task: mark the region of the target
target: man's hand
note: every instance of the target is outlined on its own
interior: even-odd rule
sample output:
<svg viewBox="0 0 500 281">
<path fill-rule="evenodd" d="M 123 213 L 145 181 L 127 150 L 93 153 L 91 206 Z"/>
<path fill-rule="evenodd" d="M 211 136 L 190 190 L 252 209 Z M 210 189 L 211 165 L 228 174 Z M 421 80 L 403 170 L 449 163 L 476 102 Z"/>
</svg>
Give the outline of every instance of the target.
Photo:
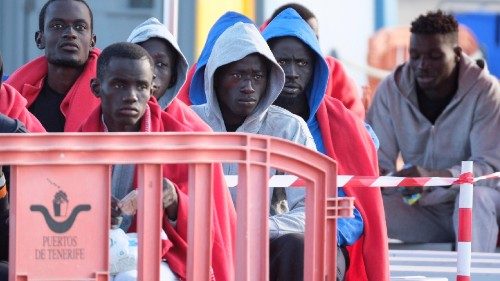
<svg viewBox="0 0 500 281">
<path fill-rule="evenodd" d="M 173 183 L 169 180 L 167 178 L 163 178 L 163 208 L 164 208 L 167 215 L 170 220 L 175 221 L 177 218 L 178 200 L 178 196 L 175 188 Z"/>
</svg>

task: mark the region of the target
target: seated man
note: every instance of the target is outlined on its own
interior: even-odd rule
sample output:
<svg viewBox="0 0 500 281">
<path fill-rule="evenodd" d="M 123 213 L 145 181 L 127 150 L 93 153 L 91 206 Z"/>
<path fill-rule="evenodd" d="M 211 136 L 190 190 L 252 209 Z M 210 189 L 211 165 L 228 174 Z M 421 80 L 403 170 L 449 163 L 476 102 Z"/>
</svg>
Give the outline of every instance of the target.
<svg viewBox="0 0 500 281">
<path fill-rule="evenodd" d="M 392 172 L 395 176 L 408 177 L 458 177 L 461 172 L 461 161 L 474 160 L 474 176 L 484 175 L 500 170 L 500 144 L 497 137 L 500 127 L 500 88 L 497 79 L 484 70 L 463 53 L 458 43 L 458 24 L 453 16 L 438 11 L 419 16 L 411 25 L 410 60 L 400 66 L 379 85 L 367 119 L 380 138 L 379 162 L 381 174 Z M 410 188 L 383 194 L 389 237 L 408 242 L 453 242 L 457 239 L 458 217 L 458 186 L 447 187 Z M 494 252 L 496 247 L 500 218 L 500 191 L 487 182 L 478 182 L 474 187 L 472 217 L 472 252 Z M 403 198 L 419 194 L 420 199 L 414 204 L 405 203 Z M 396 162 L 399 153 L 407 167 L 397 171 Z"/>
<path fill-rule="evenodd" d="M 365 116 L 365 109 L 361 99 L 359 88 L 351 77 L 349 77 L 342 63 L 334 57 L 327 55 L 324 58 L 328 65 L 329 73 L 329 77 L 325 94 L 333 97 L 341 101 L 345 107 L 352 111 L 356 115 L 363 120 Z M 276 9 L 271 16 L 260 28 L 262 32 L 268 24 L 279 14 L 288 8 L 292 8 L 300 15 L 303 20 L 307 22 L 314 32 L 316 37 L 319 39 L 319 26 L 318 21 L 314 13 L 304 6 L 297 3 L 289 3 L 284 5 L 283 5 Z"/>
<path fill-rule="evenodd" d="M 39 15 L 39 29 L 35 35 L 36 47 L 45 51 L 45 55 L 35 59 L 22 66 L 12 74 L 6 82 L 13 87 L 26 98 L 29 111 L 35 115 L 48 132 L 75 132 L 99 103 L 98 99 L 93 95 L 89 87 L 90 81 L 95 75 L 97 57 L 100 52 L 95 46 L 96 37 L 93 33 L 93 17 L 91 9 L 84 0 L 48 0 L 42 8 Z"/>
<path fill-rule="evenodd" d="M 0 79 L 0 114 L 3 114 L 24 124 L 30 132 L 45 132 L 45 130 L 36 117 L 31 114 L 26 107 L 27 102 L 25 98 L 20 95 L 18 91 L 9 85 L 3 83 Z M 3 75 L 3 59 L 0 53 L 0 77 L 4 76 Z"/>
<path fill-rule="evenodd" d="M 222 15 L 214 24 L 209 31 L 206 41 L 197 62 L 191 66 L 187 74 L 186 82 L 179 91 L 178 98 L 188 105 L 196 105 L 203 104 L 207 102 L 204 92 L 204 71 L 216 40 L 226 29 L 238 22 L 249 23 L 253 23 L 253 21 L 247 17 L 237 12 L 229 11 Z"/>
<path fill-rule="evenodd" d="M 304 121 L 284 109 L 272 105 L 283 87 L 284 77 L 283 72 L 275 60 L 269 48 L 257 29 L 253 24 L 238 22 L 226 29 L 215 42 L 213 49 L 204 70 L 205 93 L 197 89 L 191 95 L 198 93 L 206 96 L 207 103 L 191 107 L 217 132 L 241 132 L 261 134 L 284 138 L 309 147 L 315 149 L 312 137 Z M 304 203 L 305 193 L 303 189 L 297 190 L 292 188 L 288 190 L 274 188 L 271 206 L 271 215 L 269 219 L 270 241 L 271 280 L 294 280 L 289 276 L 278 276 L 274 279 L 273 274 L 278 271 L 284 271 L 285 267 L 291 272 L 295 272 L 296 263 L 302 261 L 303 238 L 305 221 Z M 223 164 L 225 174 L 237 174 L 237 163 Z M 234 196 L 237 189 L 231 189 Z"/>
<path fill-rule="evenodd" d="M 338 162 L 338 174 L 365 176 L 376 176 L 378 171 L 375 147 L 361 120 L 336 99 L 325 94 L 329 77 L 328 66 L 324 59 L 316 36 L 310 27 L 295 10 L 288 8 L 274 18 L 262 33 L 269 45 L 276 59 L 285 72 L 285 85 L 274 104 L 286 109 L 302 117 L 307 123 L 319 152 L 327 155 Z M 339 196 L 347 195 L 355 197 L 355 219 L 338 219 L 338 261 L 346 260 L 348 265 L 345 280 L 389 280 L 387 240 L 380 189 L 343 187 L 339 189 Z M 338 275 L 339 280 L 343 279 L 345 268 Z"/>
<path fill-rule="evenodd" d="M 153 81 L 153 95 L 157 100 L 162 109 L 175 116 L 179 122 L 191 127 L 195 130 L 210 130 L 210 127 L 203 122 L 184 102 L 176 98 L 181 87 L 185 83 L 188 64 L 177 43 L 173 35 L 169 32 L 167 27 L 155 18 L 150 18 L 135 28 L 131 33 L 127 41 L 138 44 L 148 51 L 155 63 L 155 78 Z"/>
<path fill-rule="evenodd" d="M 152 58 L 142 47 L 131 43 L 117 43 L 105 48 L 98 60 L 97 77 L 92 82 L 91 87 L 96 96 L 101 100 L 101 104 L 90 116 L 81 128 L 81 132 L 188 132 L 193 131 L 190 127 L 179 122 L 175 116 L 163 111 L 154 100 L 149 100 L 152 90 L 154 66 Z M 184 281 L 186 277 L 188 196 L 187 191 L 188 172 L 186 165 L 165 165 L 163 169 L 163 177 L 173 184 L 169 184 L 163 198 L 165 214 L 168 218 L 163 220 L 163 228 L 169 239 L 163 241 L 162 257 L 163 263 L 162 268 L 167 269 L 167 265 L 176 276 Z M 214 197 L 212 260 L 213 277 L 217 280 L 232 280 L 234 275 L 233 260 L 233 251 L 235 227 L 235 212 L 231 202 L 230 196 L 225 186 L 221 166 L 216 166 L 215 174 Z M 123 169 L 120 177 L 116 176 L 117 172 L 115 166 L 112 179 L 112 192 L 114 196 L 120 199 L 134 189 L 134 169 Z M 121 227 L 134 232 L 134 220 L 128 222 L 124 221 Z M 126 280 L 130 280 L 134 276 L 127 276 Z"/>
</svg>

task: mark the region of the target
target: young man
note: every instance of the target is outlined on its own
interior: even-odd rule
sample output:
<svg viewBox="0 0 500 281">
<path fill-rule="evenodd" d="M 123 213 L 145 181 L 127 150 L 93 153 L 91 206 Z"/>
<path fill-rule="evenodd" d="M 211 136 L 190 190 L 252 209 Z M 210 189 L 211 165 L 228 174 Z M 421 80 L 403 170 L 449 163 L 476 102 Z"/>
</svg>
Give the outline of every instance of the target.
<svg viewBox="0 0 500 281">
<path fill-rule="evenodd" d="M 91 78 L 95 76 L 96 61 L 100 51 L 95 48 L 96 37 L 93 33 L 93 18 L 91 10 L 85 0 L 49 0 L 42 8 L 39 15 L 39 30 L 35 35 L 35 41 L 38 48 L 45 51 L 45 55 L 29 62 L 13 73 L 6 82 L 20 92 L 27 100 L 27 107 L 40 121 L 48 132 L 75 132 L 98 104 L 98 100 L 92 93 L 89 86 Z"/>
<path fill-rule="evenodd" d="M 9 122 L 7 117 L 14 119 L 17 119 L 20 123 L 24 124 L 30 132 L 45 132 L 45 130 L 36 117 L 31 114 L 26 107 L 27 102 L 25 98 L 20 95 L 18 91 L 9 85 L 5 84 L 0 80 L 0 114 L 4 115 L 0 118 L 5 122 L 0 122 L 6 126 L 5 132 L 11 132 L 10 127 L 12 123 L 17 121 L 11 120 Z M 3 60 L 0 53 L 0 77 L 4 76 L 3 75 Z"/>
<path fill-rule="evenodd" d="M 257 29 L 253 24 L 238 22 L 226 29 L 216 40 L 204 71 L 205 93 L 198 89 L 190 93 L 202 94 L 208 103 L 192 106 L 196 113 L 217 132 L 241 132 L 268 135 L 290 140 L 309 147 L 315 149 L 313 140 L 305 122 L 298 117 L 283 109 L 272 105 L 283 87 L 284 77 L 283 71 L 276 62 L 268 46 Z M 303 189 L 298 190 L 292 189 L 274 189 L 269 220 L 270 236 L 270 268 L 271 280 L 294 280 L 289 276 L 279 275 L 287 270 L 290 276 L 296 273 L 302 278 L 302 271 L 298 272 L 296 264 L 302 261 L 303 238 L 305 221 L 304 203 L 305 193 Z M 237 174 L 237 163 L 228 163 L 223 165 L 225 175 L 232 175 Z M 231 189 L 232 194 L 236 195 L 236 189 Z"/>
<path fill-rule="evenodd" d="M 209 32 L 205 43 L 197 62 L 191 66 L 187 74 L 186 81 L 180 90 L 178 97 L 183 102 L 188 105 L 199 105 L 207 102 L 204 89 L 204 74 L 206 65 L 213 49 L 214 44 L 220 35 L 228 28 L 238 22 L 249 23 L 253 23 L 253 21 L 245 16 L 236 12 L 230 11 L 221 16 L 214 24 L 211 28 Z"/>
<path fill-rule="evenodd" d="M 327 87 L 325 94 L 333 97 L 341 101 L 344 105 L 347 108 L 364 121 L 365 115 L 365 109 L 361 99 L 358 87 L 352 78 L 348 76 L 341 62 L 337 59 L 328 55 L 324 57 L 328 65 L 329 71 L 329 77 Z M 303 20 L 307 22 L 314 32 L 316 37 L 319 38 L 319 28 L 318 21 L 314 13 L 304 6 L 297 3 L 288 3 L 276 9 L 268 20 L 260 27 L 261 31 L 279 14 L 286 9 L 291 8 L 295 10 L 300 15 Z"/>
<path fill-rule="evenodd" d="M 480 176 L 500 170 L 500 146 L 497 138 L 500 127 L 500 88 L 497 80 L 463 53 L 458 44 L 458 24 L 453 16 L 439 11 L 420 16 L 411 24 L 410 60 L 399 67 L 380 84 L 367 118 L 380 139 L 379 162 L 381 174 L 393 172 L 395 176 L 410 177 L 456 177 L 460 175 L 461 161 L 474 160 L 474 176 Z M 457 239 L 458 213 L 457 187 L 410 188 L 400 192 L 385 192 L 384 199 L 389 236 L 407 242 L 453 242 Z M 486 186 L 489 182 L 479 182 L 474 188 L 472 239 L 472 251 L 493 252 L 496 246 L 500 216 L 500 190 Z M 405 203 L 402 198 L 420 192 L 421 199 L 411 205 Z M 407 168 L 396 170 L 396 160 L 400 152 Z"/>
<path fill-rule="evenodd" d="M 129 43 L 116 43 L 106 48 L 98 59 L 97 78 L 92 80 L 91 89 L 101 101 L 101 106 L 96 109 L 82 127 L 80 131 L 87 132 L 189 132 L 194 130 L 188 126 L 178 121 L 176 116 L 163 111 L 154 100 L 149 100 L 152 91 L 154 67 L 153 60 L 143 48 L 135 44 Z M 180 279 L 185 280 L 186 276 L 188 195 L 187 190 L 188 173 L 186 165 L 165 165 L 163 171 L 163 177 L 168 179 L 167 189 L 163 198 L 165 213 L 169 220 L 164 219 L 163 228 L 169 239 L 163 241 L 162 258 L 168 266 Z M 225 186 L 221 166 L 215 169 L 214 202 L 212 265 L 215 280 L 232 280 L 234 275 L 233 260 L 233 252 L 235 226 L 235 212 L 228 192 Z M 120 177 L 115 176 L 117 172 L 115 166 L 112 179 L 113 195 L 120 199 L 134 189 L 134 169 L 122 171 Z M 134 223 L 129 221 L 127 225 L 120 226 L 130 231 L 134 231 Z M 166 269 L 165 264 L 161 267 Z"/>
<path fill-rule="evenodd" d="M 325 94 L 329 77 L 329 69 L 322 55 L 317 38 L 310 27 L 295 10 L 288 8 L 275 17 L 262 33 L 278 62 L 285 72 L 285 85 L 274 104 L 284 108 L 301 117 L 306 121 L 314 139 L 318 151 L 329 156 L 337 161 L 339 174 L 366 176 L 378 175 L 376 151 L 372 141 L 361 120 L 356 117 L 337 100 Z M 338 243 L 341 260 L 346 259 L 348 265 L 345 280 L 389 280 L 387 240 L 380 189 L 344 187 L 338 190 L 340 196 L 346 195 L 355 197 L 355 219 L 338 219 Z M 338 279 L 342 281 L 345 269 L 338 264 L 339 274 Z"/>
<path fill-rule="evenodd" d="M 195 130 L 210 130 L 210 127 L 203 122 L 186 104 L 177 98 L 177 94 L 186 81 L 186 73 L 188 66 L 187 61 L 181 51 L 173 35 L 169 32 L 167 27 L 155 18 L 150 18 L 135 28 L 126 41 L 135 43 L 146 49 L 153 59 L 155 64 L 155 78 L 153 81 L 153 95 L 157 100 L 161 108 L 173 115 L 177 116 L 178 121 L 190 126 Z"/>
</svg>

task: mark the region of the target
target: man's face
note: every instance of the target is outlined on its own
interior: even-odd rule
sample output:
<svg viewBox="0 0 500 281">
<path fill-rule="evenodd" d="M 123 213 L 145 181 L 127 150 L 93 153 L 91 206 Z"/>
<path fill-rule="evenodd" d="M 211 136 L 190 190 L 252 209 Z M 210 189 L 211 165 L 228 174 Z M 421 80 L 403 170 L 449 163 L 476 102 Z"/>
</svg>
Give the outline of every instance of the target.
<svg viewBox="0 0 500 281">
<path fill-rule="evenodd" d="M 303 100 L 306 96 L 306 92 L 314 71 L 315 57 L 311 49 L 298 39 L 293 37 L 283 37 L 271 41 L 271 49 L 277 61 L 284 71 L 285 75 L 285 84 L 283 89 L 278 98 L 274 104 L 288 109 L 288 106 L 295 103 L 299 98 Z"/>
<path fill-rule="evenodd" d="M 38 31 L 35 38 L 37 45 L 40 49 L 45 49 L 45 54 L 49 63 L 54 65 L 72 67 L 79 67 L 84 65 L 88 58 L 90 49 L 95 45 L 95 37 L 92 33 L 90 24 L 91 24 L 90 14 L 88 9 L 83 3 L 75 1 L 55 1 L 48 6 L 45 16 L 45 25 L 42 31 Z"/>
<path fill-rule="evenodd" d="M 421 89 L 425 91 L 439 89 L 444 83 L 453 83 L 450 78 L 457 63 L 458 54 L 460 53 L 459 48 L 455 48 L 450 37 L 452 35 L 444 35 L 438 34 L 434 35 L 418 34 L 412 34 L 410 41 L 410 55 L 409 64 L 415 74 L 416 81 Z"/>
<path fill-rule="evenodd" d="M 111 59 L 102 78 L 97 78 L 92 81 L 92 90 L 101 100 L 101 106 L 105 123 L 110 131 L 139 131 L 140 127 L 140 120 L 144 114 L 150 97 L 153 77 L 153 71 L 149 62 L 146 58 L 140 59 L 132 59 L 115 57 Z"/>
<path fill-rule="evenodd" d="M 158 99 L 163 96 L 167 89 L 171 87 L 175 82 L 175 60 L 176 54 L 172 48 L 163 40 L 158 38 L 152 38 L 140 44 L 144 49 L 146 49 L 153 59 L 155 64 L 155 73 L 156 77 L 153 82 L 153 95 Z"/>
<path fill-rule="evenodd" d="M 221 111 L 225 119 L 228 118 L 245 118 L 253 112 L 260 100 L 266 94 L 268 74 L 266 61 L 261 55 L 255 54 L 250 54 L 242 59 L 223 66 L 216 70 L 214 77 L 214 86 Z"/>
</svg>

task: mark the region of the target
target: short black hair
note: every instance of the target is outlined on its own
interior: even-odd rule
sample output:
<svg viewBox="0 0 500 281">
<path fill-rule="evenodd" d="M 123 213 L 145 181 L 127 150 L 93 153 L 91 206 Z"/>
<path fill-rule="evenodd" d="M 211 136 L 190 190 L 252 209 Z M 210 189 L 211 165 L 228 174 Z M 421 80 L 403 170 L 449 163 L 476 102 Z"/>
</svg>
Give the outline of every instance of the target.
<svg viewBox="0 0 500 281">
<path fill-rule="evenodd" d="M 90 27 L 91 33 L 93 30 L 93 14 L 91 9 L 87 2 L 84 0 L 48 0 L 41 9 L 39 15 L 39 31 L 41 32 L 45 31 L 44 30 L 46 11 L 50 4 L 56 1 L 74 1 L 82 3 L 86 6 L 89 12 L 91 22 L 90 23 Z"/>
<path fill-rule="evenodd" d="M 458 23 L 452 14 L 447 14 L 440 10 L 434 11 L 436 12 L 430 11 L 424 15 L 420 15 L 417 19 L 412 22 L 410 31 L 414 34 L 425 34 L 429 35 L 438 34 L 447 34 L 458 33 Z"/>
<path fill-rule="evenodd" d="M 140 46 L 136 44 L 127 42 L 118 42 L 110 45 L 104 49 L 98 58 L 97 63 L 97 70 L 96 72 L 97 78 L 102 79 L 106 71 L 107 66 L 113 58 L 123 58 L 136 60 L 145 59 L 149 61 L 152 72 L 154 74 L 154 63 L 152 58 L 146 50 Z"/>
<path fill-rule="evenodd" d="M 312 18 L 316 18 L 316 16 L 309 9 L 304 6 L 297 3 L 288 3 L 276 9 L 272 15 L 270 19 L 271 20 L 272 20 L 279 14 L 283 11 L 288 8 L 293 8 L 301 17 L 304 21 L 306 21 Z"/>
</svg>

